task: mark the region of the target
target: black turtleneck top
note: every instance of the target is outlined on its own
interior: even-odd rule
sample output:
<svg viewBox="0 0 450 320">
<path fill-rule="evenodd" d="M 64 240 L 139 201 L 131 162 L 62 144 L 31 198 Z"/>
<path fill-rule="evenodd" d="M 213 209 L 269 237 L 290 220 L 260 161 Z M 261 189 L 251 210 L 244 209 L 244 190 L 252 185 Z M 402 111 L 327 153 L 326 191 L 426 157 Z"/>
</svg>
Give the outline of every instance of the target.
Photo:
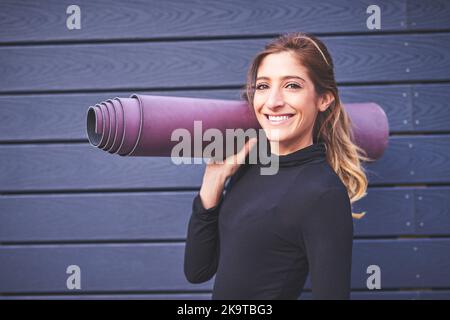
<svg viewBox="0 0 450 320">
<path fill-rule="evenodd" d="M 350 292 L 353 227 L 350 201 L 346 188 L 327 161 L 325 143 L 319 142 L 286 155 L 279 156 L 279 171 L 274 175 L 260 175 L 261 164 L 243 164 L 228 182 L 218 204 L 214 208 L 204 209 L 198 192 L 194 199 L 188 227 L 184 261 L 184 273 L 190 283 L 200 283 L 208 281 L 215 275 L 212 299 L 298 299 L 309 273 L 313 299 L 349 299 Z"/>
</svg>

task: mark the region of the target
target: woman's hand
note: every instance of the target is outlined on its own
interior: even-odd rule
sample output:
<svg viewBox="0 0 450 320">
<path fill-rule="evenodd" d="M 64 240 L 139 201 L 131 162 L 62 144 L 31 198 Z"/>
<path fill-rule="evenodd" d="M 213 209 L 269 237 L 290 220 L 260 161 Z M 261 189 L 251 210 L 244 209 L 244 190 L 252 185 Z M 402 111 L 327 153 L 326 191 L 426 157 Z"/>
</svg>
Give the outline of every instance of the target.
<svg viewBox="0 0 450 320">
<path fill-rule="evenodd" d="M 200 197 L 204 208 L 207 209 L 214 207 L 217 205 L 221 197 L 226 180 L 236 172 L 245 159 L 248 153 L 250 152 L 257 141 L 257 138 L 252 138 L 245 143 L 243 148 L 237 153 L 220 162 L 210 160 L 207 164 L 203 178 L 202 185 L 200 191 Z"/>
</svg>

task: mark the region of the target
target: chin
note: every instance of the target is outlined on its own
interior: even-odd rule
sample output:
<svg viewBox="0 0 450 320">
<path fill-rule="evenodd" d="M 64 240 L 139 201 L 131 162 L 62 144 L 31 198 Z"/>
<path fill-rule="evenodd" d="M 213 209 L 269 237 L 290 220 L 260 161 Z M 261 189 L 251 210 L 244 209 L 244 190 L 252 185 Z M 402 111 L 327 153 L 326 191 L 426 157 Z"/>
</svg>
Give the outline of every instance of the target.
<svg viewBox="0 0 450 320">
<path fill-rule="evenodd" d="M 286 134 L 284 133 L 282 129 L 280 131 L 278 135 L 274 134 L 276 133 L 270 132 L 275 129 L 273 128 L 265 128 L 264 131 L 267 138 L 270 142 L 277 142 L 282 143 L 288 141 L 289 141 L 290 137 Z"/>
</svg>

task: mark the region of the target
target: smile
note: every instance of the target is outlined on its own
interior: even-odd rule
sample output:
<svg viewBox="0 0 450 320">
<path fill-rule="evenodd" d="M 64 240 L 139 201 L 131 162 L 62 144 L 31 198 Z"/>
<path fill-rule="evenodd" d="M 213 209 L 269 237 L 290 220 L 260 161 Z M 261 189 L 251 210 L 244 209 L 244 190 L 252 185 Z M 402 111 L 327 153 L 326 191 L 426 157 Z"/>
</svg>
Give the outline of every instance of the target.
<svg viewBox="0 0 450 320">
<path fill-rule="evenodd" d="M 280 125 L 284 124 L 289 121 L 288 120 L 294 116 L 294 114 L 286 114 L 274 115 L 264 114 L 266 118 L 267 120 L 268 118 L 269 123 L 273 125 Z"/>
</svg>

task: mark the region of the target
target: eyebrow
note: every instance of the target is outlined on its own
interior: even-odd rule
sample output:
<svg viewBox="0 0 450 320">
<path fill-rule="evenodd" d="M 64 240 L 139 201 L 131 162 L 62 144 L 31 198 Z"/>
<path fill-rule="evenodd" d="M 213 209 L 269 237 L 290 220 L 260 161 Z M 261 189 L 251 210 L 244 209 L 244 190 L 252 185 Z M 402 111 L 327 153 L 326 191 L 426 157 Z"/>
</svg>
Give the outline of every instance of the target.
<svg viewBox="0 0 450 320">
<path fill-rule="evenodd" d="M 282 80 L 293 78 L 296 78 L 301 80 L 305 82 L 307 82 L 304 79 L 298 76 L 292 75 L 287 75 L 280 78 Z M 265 76 L 261 76 L 263 77 L 259 77 L 255 80 L 270 80 L 270 78 Z"/>
</svg>

